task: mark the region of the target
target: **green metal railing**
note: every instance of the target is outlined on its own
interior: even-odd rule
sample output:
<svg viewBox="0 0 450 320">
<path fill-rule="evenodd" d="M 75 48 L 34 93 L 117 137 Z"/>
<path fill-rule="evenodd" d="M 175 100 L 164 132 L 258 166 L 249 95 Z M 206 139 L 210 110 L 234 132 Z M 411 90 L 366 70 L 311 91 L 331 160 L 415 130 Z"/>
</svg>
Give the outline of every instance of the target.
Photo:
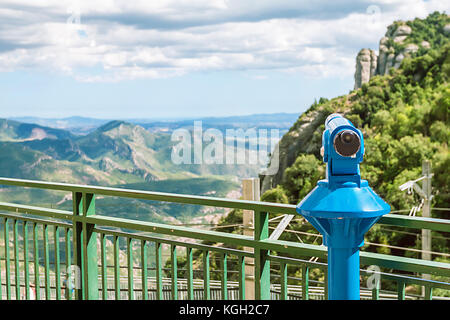
<svg viewBox="0 0 450 320">
<path fill-rule="evenodd" d="M 245 299 L 245 258 L 253 258 L 255 266 L 255 299 L 271 299 L 271 289 L 278 288 L 280 299 L 288 299 L 289 288 L 287 266 L 296 266 L 302 269 L 301 286 L 301 299 L 309 299 L 310 269 L 320 269 L 324 276 L 322 287 L 326 299 L 327 279 L 327 264 L 307 260 L 310 256 L 326 260 L 326 248 L 322 246 L 269 239 L 269 213 L 296 214 L 294 205 L 154 192 L 4 178 L 0 178 L 0 184 L 5 185 L 71 192 L 73 205 L 71 211 L 19 204 L 0 202 L 0 220 L 3 224 L 4 255 L 1 275 L 2 291 L 0 298 L 13 299 L 106 299 L 112 289 L 116 299 L 121 299 L 125 290 L 127 299 L 133 299 L 137 291 L 141 299 L 162 299 L 165 288 L 163 284 L 164 272 L 169 272 L 171 281 L 170 294 L 171 299 L 179 299 L 180 272 L 186 284 L 185 290 L 187 299 L 194 299 L 194 273 L 199 273 L 194 264 L 194 252 L 201 252 L 201 267 L 200 276 L 203 286 L 202 298 L 211 299 L 211 254 L 220 257 L 220 299 L 228 299 L 228 277 L 231 272 L 238 273 L 238 298 Z M 97 215 L 95 209 L 95 195 L 249 210 L 254 210 L 254 237 L 175 225 L 157 223 Z M 361 264 L 406 272 L 450 277 L 450 263 L 437 262 L 361 251 Z M 398 299 L 406 299 L 406 285 L 414 284 L 425 288 L 425 299 L 432 299 L 434 288 L 450 290 L 450 283 L 391 273 L 380 273 L 381 279 L 396 281 Z M 404 216 L 387 214 L 378 223 L 410 228 L 449 232 L 450 224 L 448 220 Z M 71 293 L 63 278 L 68 274 L 67 265 L 79 274 L 79 287 Z M 279 285 L 271 284 L 271 266 L 277 266 L 279 273 Z M 170 270 L 164 270 L 163 251 L 167 251 L 171 259 Z M 181 253 L 186 259 L 185 267 L 181 270 L 176 259 Z M 226 245 L 252 248 L 254 252 L 227 248 Z M 372 289 L 372 298 L 380 299 L 380 287 Z M 214 245 L 206 245 L 192 241 L 206 240 Z M 121 250 L 121 240 L 125 239 L 125 250 Z M 233 258 L 236 270 L 229 270 Z M 126 277 L 126 290 L 121 280 Z M 369 274 L 363 268 L 361 274 Z M 149 255 L 153 257 L 150 267 Z"/>
</svg>

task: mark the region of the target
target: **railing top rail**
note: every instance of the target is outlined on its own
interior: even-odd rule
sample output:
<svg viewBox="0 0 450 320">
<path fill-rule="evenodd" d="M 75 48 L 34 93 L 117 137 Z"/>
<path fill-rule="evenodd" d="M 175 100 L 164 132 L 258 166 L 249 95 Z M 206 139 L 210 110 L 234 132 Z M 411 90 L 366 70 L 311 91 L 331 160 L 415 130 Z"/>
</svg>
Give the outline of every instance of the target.
<svg viewBox="0 0 450 320">
<path fill-rule="evenodd" d="M 202 196 L 159 192 L 116 188 L 84 185 L 63 183 L 59 183 L 40 181 L 0 177 L 0 185 L 6 185 L 37 188 L 60 191 L 91 193 L 101 195 L 167 202 L 209 206 L 238 209 L 251 210 L 273 213 L 296 215 L 296 206 L 291 204 L 271 203 L 259 201 L 253 201 L 236 199 L 218 198 Z M 420 229 L 428 229 L 438 231 L 450 232 L 450 220 L 407 216 L 394 214 L 387 214 L 380 219 L 378 223 Z"/>
<path fill-rule="evenodd" d="M 399 226 L 416 229 L 429 229 L 435 231 L 450 232 L 450 220 L 422 217 L 408 216 L 396 214 L 388 214 L 380 218 L 378 222 L 380 224 L 392 225 Z"/>
<path fill-rule="evenodd" d="M 7 185 L 45 189 L 60 191 L 78 192 L 109 196 L 113 196 L 130 198 L 148 200 L 177 203 L 199 205 L 260 211 L 273 213 L 296 214 L 296 205 L 244 200 L 192 195 L 168 193 L 151 191 L 126 189 L 106 187 L 63 183 L 57 183 L 41 181 L 7 178 L 0 178 L 0 185 Z"/>
</svg>

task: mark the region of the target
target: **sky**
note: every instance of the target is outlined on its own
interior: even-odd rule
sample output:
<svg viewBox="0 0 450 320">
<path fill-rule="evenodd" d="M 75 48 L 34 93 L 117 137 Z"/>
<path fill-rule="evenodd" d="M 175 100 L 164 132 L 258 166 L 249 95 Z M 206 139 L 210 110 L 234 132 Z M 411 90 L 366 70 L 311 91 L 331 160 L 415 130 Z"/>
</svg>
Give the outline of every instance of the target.
<svg viewBox="0 0 450 320">
<path fill-rule="evenodd" d="M 378 49 L 378 42 L 393 21 L 423 18 L 433 11 L 449 12 L 449 2 L 441 0 L 356 1 L 246 0 L 95 0 L 0 0 L 0 117 L 26 117 L 61 118 L 73 116 L 81 116 L 108 119 L 145 118 L 171 118 L 242 115 L 279 112 L 302 113 L 319 97 L 330 98 L 348 93 L 354 86 L 355 58 L 361 48 Z"/>
</svg>

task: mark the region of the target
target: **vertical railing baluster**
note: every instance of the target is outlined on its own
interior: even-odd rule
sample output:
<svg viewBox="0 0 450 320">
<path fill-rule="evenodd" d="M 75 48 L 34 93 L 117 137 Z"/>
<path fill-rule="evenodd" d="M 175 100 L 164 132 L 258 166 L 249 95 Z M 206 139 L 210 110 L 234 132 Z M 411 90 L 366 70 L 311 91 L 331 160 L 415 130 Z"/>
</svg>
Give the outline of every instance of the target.
<svg viewBox="0 0 450 320">
<path fill-rule="evenodd" d="M 60 236 L 59 227 L 55 225 L 54 230 L 54 243 L 55 257 L 54 261 L 55 265 L 55 276 L 56 294 L 56 298 L 57 300 L 61 300 L 61 292 L 60 271 Z"/>
<path fill-rule="evenodd" d="M 287 264 L 283 262 L 281 262 L 280 265 L 280 299 L 283 300 L 287 300 Z"/>
<path fill-rule="evenodd" d="M 239 294 L 239 298 L 240 300 L 244 300 L 245 298 L 245 261 L 244 256 L 238 256 L 238 272 Z"/>
<path fill-rule="evenodd" d="M 156 296 L 157 300 L 162 300 L 163 296 L 162 295 L 162 255 L 161 256 L 162 244 L 159 242 L 155 242 L 155 251 L 156 271 Z"/>
<path fill-rule="evenodd" d="M 71 247 L 70 228 L 65 228 L 65 250 L 66 270 L 65 297 L 68 301 L 72 299 L 72 284 L 70 283 L 71 279 L 69 273 L 71 269 Z"/>
<path fill-rule="evenodd" d="M 177 264 L 177 249 L 176 245 L 171 245 L 171 273 L 172 277 L 171 286 L 172 300 L 178 300 L 178 283 L 177 285 L 178 280 L 177 275 L 178 271 Z"/>
<path fill-rule="evenodd" d="M 114 272 L 115 292 L 115 298 L 116 300 L 120 300 L 120 253 L 119 242 L 119 238 L 118 236 L 114 236 L 113 240 L 114 250 Z"/>
<path fill-rule="evenodd" d="M 51 300 L 50 283 L 50 277 L 49 252 L 49 248 L 48 241 L 49 243 L 48 234 L 48 225 L 43 225 L 43 239 L 44 257 L 45 285 L 45 294 L 46 300 Z"/>
<path fill-rule="evenodd" d="M 6 296 L 7 300 L 11 300 L 11 294 L 10 263 L 10 258 L 9 237 L 9 219 L 5 217 L 4 222 L 4 233 L 5 253 L 5 270 L 6 276 L 5 274 L 6 280 Z"/>
<path fill-rule="evenodd" d="M 227 278 L 228 274 L 227 269 L 227 254 L 225 253 L 223 253 L 221 258 L 221 288 L 222 300 L 227 300 L 228 298 L 228 288 Z"/>
<path fill-rule="evenodd" d="M 376 281 L 375 280 L 375 284 L 373 288 L 372 289 L 372 300 L 379 300 L 380 286 L 380 280 Z"/>
<path fill-rule="evenodd" d="M 187 291 L 188 299 L 191 300 L 193 299 L 193 251 L 191 247 L 187 247 L 186 249 L 186 253 L 187 257 L 186 261 L 187 275 L 186 274 L 187 282 Z"/>
<path fill-rule="evenodd" d="M 428 300 L 432 300 L 432 297 L 433 287 L 429 286 L 431 285 L 426 285 L 425 288 L 425 299 Z"/>
<path fill-rule="evenodd" d="M 305 265 L 303 265 L 302 268 L 302 299 L 305 300 L 309 300 L 309 267 Z"/>
<path fill-rule="evenodd" d="M 324 300 L 328 300 L 328 270 L 326 266 L 324 269 Z"/>
<path fill-rule="evenodd" d="M 25 299 L 28 300 L 30 299 L 30 293 L 29 272 L 29 262 L 28 241 L 28 222 L 24 220 L 23 227 L 23 238 L 24 258 L 24 272 L 25 292 Z"/>
<path fill-rule="evenodd" d="M 204 292 L 204 299 L 206 300 L 210 300 L 210 252 L 206 250 L 207 251 L 203 251 L 203 274 Z"/>
<path fill-rule="evenodd" d="M 107 301 L 108 297 L 108 291 L 107 284 L 108 286 L 107 275 L 107 263 L 106 242 L 106 235 L 103 233 L 100 234 L 101 255 L 101 266 L 102 286 L 102 299 Z"/>
<path fill-rule="evenodd" d="M 377 286 L 374 286 L 373 290 L 372 288 L 372 300 L 379 300 L 379 288 Z"/>
<path fill-rule="evenodd" d="M 35 285 L 34 283 L 35 291 L 35 298 L 36 300 L 40 300 L 40 283 L 39 252 L 39 247 L 38 228 L 38 224 L 34 222 L 32 226 L 33 230 L 34 260 L 34 267 Z"/>
<path fill-rule="evenodd" d="M 0 300 L 3 300 L 3 287 L 1 277 L 2 279 L 2 273 L 0 270 L 0 296 Z M 1 262 L 1 258 L 0 260 L 0 269 L 1 271 L 2 270 L 1 265 L 2 265 Z M 4 224 L 4 219 L 2 219 L 0 220 L 3 221 Z"/>
<path fill-rule="evenodd" d="M 398 300 L 405 300 L 405 288 L 406 290 L 405 282 L 399 280 L 398 279 L 397 284 Z"/>
<path fill-rule="evenodd" d="M 254 248 L 255 260 L 255 300 L 270 300 L 270 262 L 268 259 L 269 251 L 264 249 L 260 244 L 257 244 L 257 247 Z M 254 234 L 254 239 L 257 241 L 266 240 L 269 236 L 269 230 L 268 225 L 269 215 L 267 212 L 263 212 L 255 211 L 254 216 L 254 223 L 255 227 Z"/>
<path fill-rule="evenodd" d="M 141 272 L 142 280 L 142 286 L 143 300 L 148 300 L 148 269 L 147 271 L 148 265 L 148 260 L 147 245 L 147 241 L 143 240 L 141 240 L 141 256 L 142 274 Z"/>
<path fill-rule="evenodd" d="M 13 220 L 13 227 L 14 247 L 14 251 L 15 271 L 15 290 L 16 300 L 20 300 L 20 273 L 19 252 L 19 240 L 18 227 L 19 221 L 17 220 Z"/>
<path fill-rule="evenodd" d="M 128 274 L 128 296 L 129 300 L 134 300 L 134 274 L 133 265 L 132 238 L 127 238 L 127 254 Z"/>
</svg>

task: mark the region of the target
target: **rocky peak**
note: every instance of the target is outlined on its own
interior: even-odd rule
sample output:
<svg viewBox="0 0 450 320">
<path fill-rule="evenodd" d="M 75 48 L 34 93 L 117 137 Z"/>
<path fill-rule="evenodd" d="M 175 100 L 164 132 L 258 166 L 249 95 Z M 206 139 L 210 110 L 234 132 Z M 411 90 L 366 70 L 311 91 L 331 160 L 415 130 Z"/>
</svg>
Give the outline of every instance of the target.
<svg viewBox="0 0 450 320">
<path fill-rule="evenodd" d="M 399 68 L 401 62 L 405 57 L 418 50 L 418 46 L 414 44 L 409 44 L 401 51 L 397 51 L 393 43 L 399 45 L 403 44 L 412 31 L 411 27 L 405 24 L 393 24 L 394 28 L 389 28 L 385 36 L 380 40 L 379 53 L 378 60 L 379 58 L 379 67 L 375 75 L 384 75 L 388 73 L 390 68 Z M 391 38 L 393 42 L 390 41 Z"/>
<path fill-rule="evenodd" d="M 374 50 L 368 49 L 362 49 L 358 54 L 356 60 L 355 84 L 355 89 L 360 88 L 362 84 L 368 82 L 371 77 L 375 75 L 377 68 L 377 56 Z"/>
<path fill-rule="evenodd" d="M 399 68 L 403 59 L 406 57 L 411 55 L 416 52 L 421 48 L 429 49 L 431 46 L 429 41 L 423 40 L 418 43 L 411 42 L 410 35 L 414 32 L 413 28 L 404 22 L 396 22 L 389 26 L 385 35 L 380 41 L 379 44 L 378 57 L 372 49 L 362 49 L 358 54 L 356 58 L 356 67 L 354 79 L 355 83 L 354 89 L 357 89 L 361 87 L 363 83 L 367 83 L 370 79 L 372 77 L 376 75 L 383 75 L 387 74 L 391 68 Z M 446 25 L 443 31 L 448 34 L 445 29 L 449 25 Z"/>
<path fill-rule="evenodd" d="M 400 25 L 399 25 L 395 28 L 391 37 L 392 37 L 394 42 L 398 43 L 402 43 L 407 37 L 407 36 L 411 34 L 412 30 L 408 25 L 404 24 Z"/>
</svg>

